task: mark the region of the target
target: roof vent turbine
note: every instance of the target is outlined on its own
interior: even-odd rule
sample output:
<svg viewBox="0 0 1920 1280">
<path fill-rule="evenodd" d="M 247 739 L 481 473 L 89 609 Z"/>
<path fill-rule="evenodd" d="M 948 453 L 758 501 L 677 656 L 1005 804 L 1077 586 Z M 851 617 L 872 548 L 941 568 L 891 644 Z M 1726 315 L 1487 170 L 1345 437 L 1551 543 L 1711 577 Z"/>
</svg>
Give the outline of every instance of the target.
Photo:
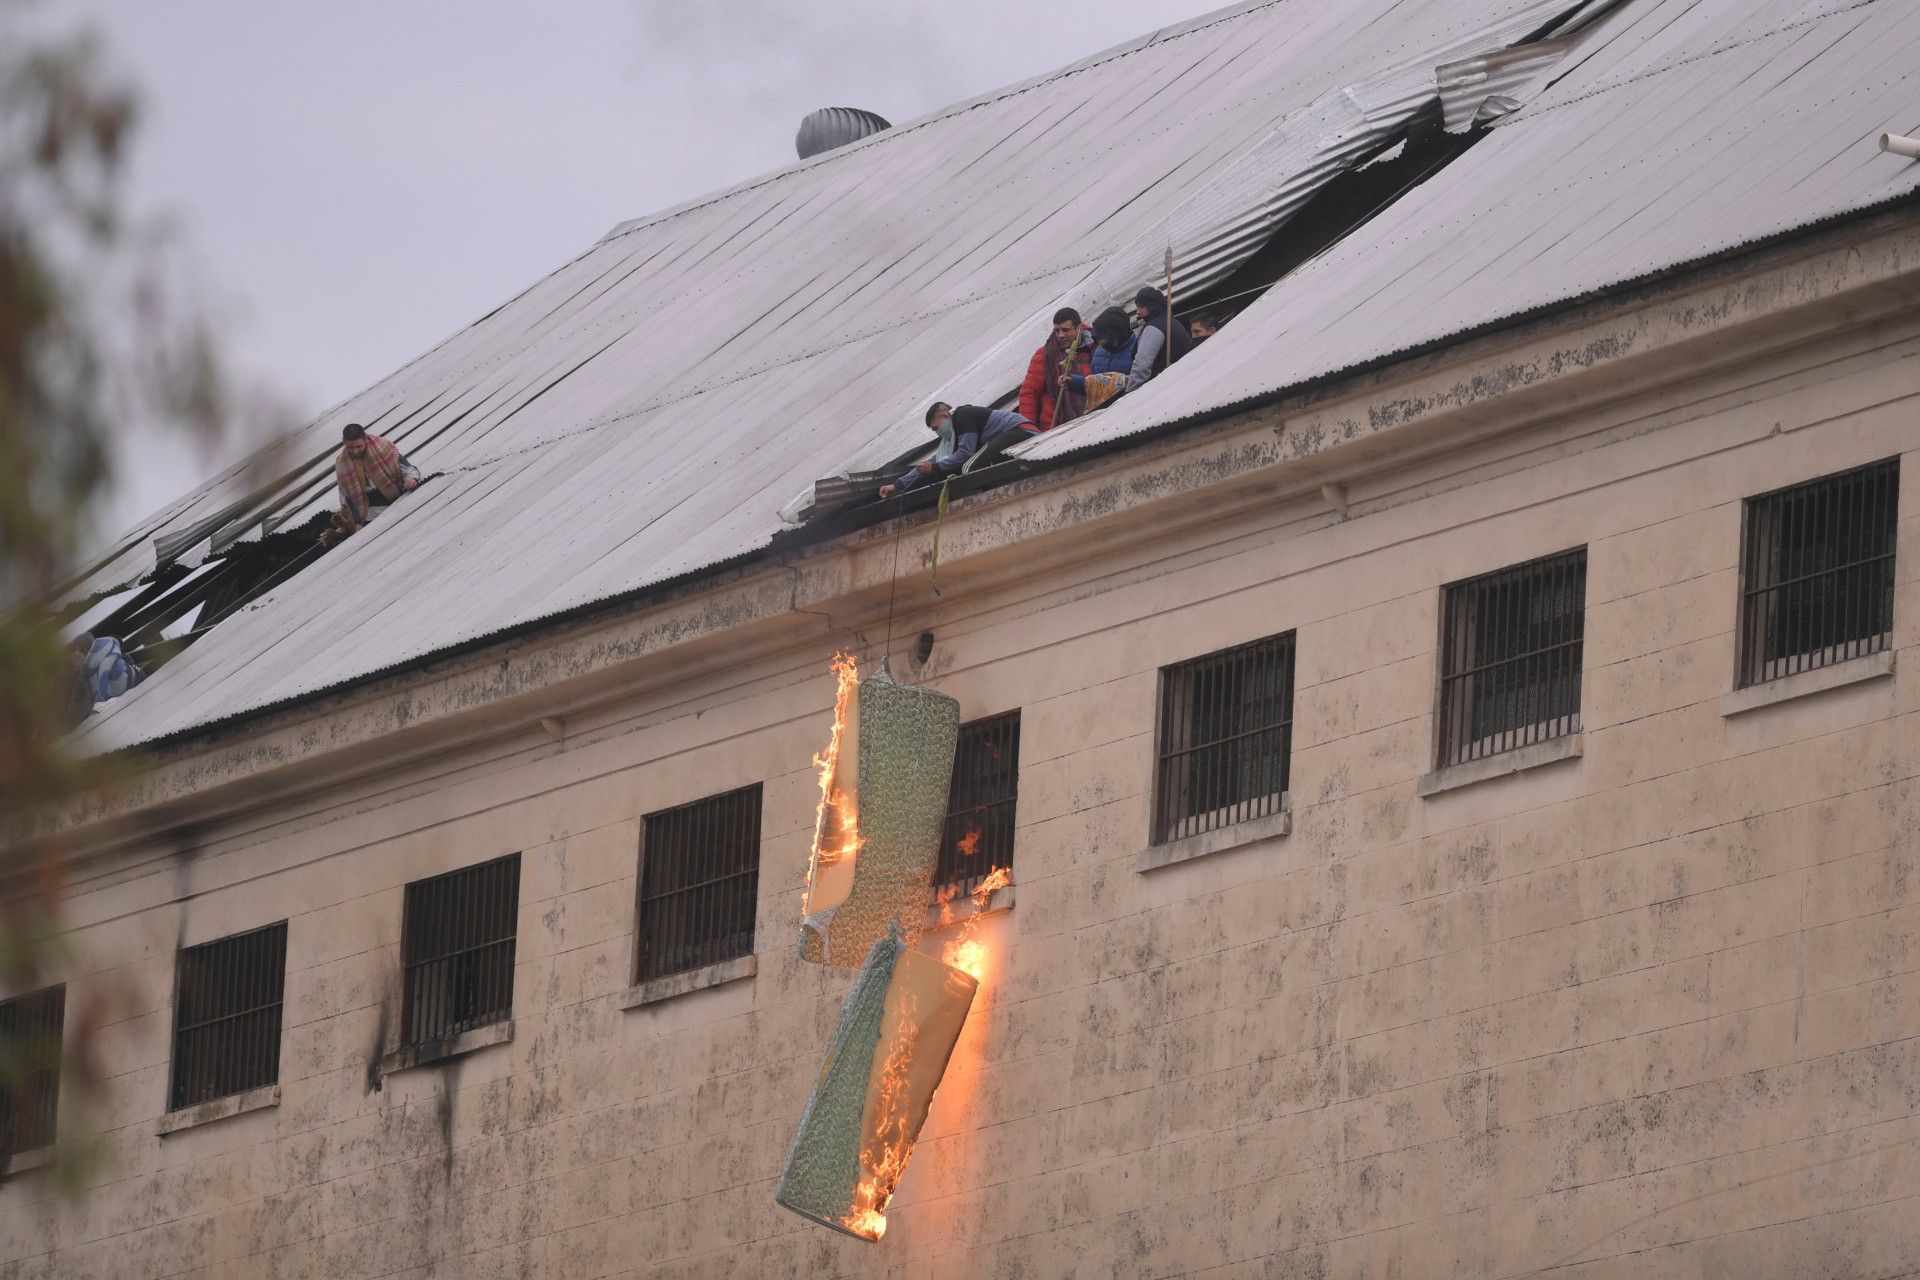
<svg viewBox="0 0 1920 1280">
<path fill-rule="evenodd" d="M 802 120 L 795 141 L 799 158 L 804 159 L 844 146 L 891 127 L 890 122 L 873 112 L 850 107 L 824 107 L 809 114 Z"/>
</svg>

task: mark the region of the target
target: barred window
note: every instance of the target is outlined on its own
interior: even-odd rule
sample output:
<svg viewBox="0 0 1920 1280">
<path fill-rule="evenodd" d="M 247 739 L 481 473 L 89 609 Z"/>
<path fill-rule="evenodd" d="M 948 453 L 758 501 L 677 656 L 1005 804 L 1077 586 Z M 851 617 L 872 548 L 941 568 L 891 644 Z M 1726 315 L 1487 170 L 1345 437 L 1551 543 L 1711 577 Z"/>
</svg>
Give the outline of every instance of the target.
<svg viewBox="0 0 1920 1280">
<path fill-rule="evenodd" d="M 403 1047 L 432 1044 L 511 1017 L 512 1008 L 521 863 L 519 853 L 412 883 L 405 890 L 402 948 L 404 986 Z"/>
<path fill-rule="evenodd" d="M 1012 867 L 1018 779 L 1020 712 L 1015 711 L 961 725 L 935 877 L 936 888 L 953 890 L 956 898 L 970 893 L 993 869 Z"/>
<path fill-rule="evenodd" d="M 1290 632 L 1162 668 L 1153 839 L 1158 844 L 1224 827 L 1281 811 L 1288 790 L 1293 712 L 1295 636 Z"/>
<path fill-rule="evenodd" d="M 1440 766 L 1463 763 L 1579 731 L 1587 555 L 1585 547 L 1497 571 L 1445 587 L 1440 702 Z"/>
<path fill-rule="evenodd" d="M 638 912 L 637 980 L 645 981 L 707 966 L 753 953 L 760 849 L 761 785 L 754 785 L 648 815 L 643 824 Z"/>
<path fill-rule="evenodd" d="M 210 1100 L 273 1084 L 278 1081 L 287 932 L 285 921 L 178 951 L 170 1110 L 179 1110 Z"/>
<path fill-rule="evenodd" d="M 0 1140 L 0 1158 L 50 1145 L 54 1139 L 63 1035 L 65 986 L 56 985 L 0 1003 L 0 1089 L 0 1123 L 5 1124 Z"/>
<path fill-rule="evenodd" d="M 1742 688 L 1884 650 L 1891 645 L 1897 524 L 1898 458 L 1749 499 L 1746 504 L 1743 536 L 1739 682 Z"/>
</svg>

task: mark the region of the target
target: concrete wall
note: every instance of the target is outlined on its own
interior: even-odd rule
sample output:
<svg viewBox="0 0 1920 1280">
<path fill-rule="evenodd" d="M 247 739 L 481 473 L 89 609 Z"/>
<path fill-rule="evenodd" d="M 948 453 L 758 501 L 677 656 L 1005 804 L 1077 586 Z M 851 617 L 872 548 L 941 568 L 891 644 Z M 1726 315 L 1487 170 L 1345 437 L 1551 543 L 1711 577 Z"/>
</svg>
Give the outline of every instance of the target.
<svg viewBox="0 0 1920 1280">
<path fill-rule="evenodd" d="M 975 716 L 1023 708 L 1016 906 L 986 921 L 994 966 L 878 1246 L 832 1235 L 774 1207 L 771 1190 L 846 980 L 794 961 L 792 946 L 830 692 L 827 643 L 765 654 L 569 721 L 563 741 L 493 742 L 221 822 L 174 849 L 142 847 L 94 867 L 76 886 L 70 1006 L 107 1007 L 102 1098 L 62 1122 L 102 1134 L 103 1162 L 77 1201 L 31 1171 L 0 1185 L 0 1276 L 1225 1276 L 1606 1274 L 1887 1275 L 1920 1267 L 1920 1042 L 1914 765 L 1920 730 L 1920 435 L 1913 426 L 1920 337 L 1896 327 L 1847 334 L 1662 395 L 1550 420 L 1418 463 L 1349 476 L 1350 513 L 1284 501 L 990 583 L 910 590 L 897 633 L 939 636 L 925 676 Z M 1742 497 L 1905 450 L 1894 673 L 1729 715 Z M 1438 588 L 1447 581 L 1581 543 L 1590 549 L 1580 757 L 1422 798 L 1432 756 Z M 1157 667 L 1287 628 L 1299 632 L 1291 831 L 1144 873 Z M 638 822 L 646 812 L 758 780 L 765 783 L 756 976 L 655 1005 L 629 1003 Z M 371 1080 L 392 1025 L 404 883 L 519 849 L 524 855 L 512 1041 Z M 175 947 L 287 918 L 291 922 L 279 1104 L 162 1136 Z"/>
</svg>

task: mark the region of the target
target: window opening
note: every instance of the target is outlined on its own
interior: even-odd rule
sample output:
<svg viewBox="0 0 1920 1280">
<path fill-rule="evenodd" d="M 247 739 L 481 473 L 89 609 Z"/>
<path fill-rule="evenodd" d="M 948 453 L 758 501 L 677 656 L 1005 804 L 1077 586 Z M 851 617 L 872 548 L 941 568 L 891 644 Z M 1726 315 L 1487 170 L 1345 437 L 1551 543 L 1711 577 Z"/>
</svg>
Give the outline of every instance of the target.
<svg viewBox="0 0 1920 1280">
<path fill-rule="evenodd" d="M 757 784 L 648 815 L 643 823 L 638 914 L 637 980 L 645 981 L 699 968 L 753 953 L 760 849 L 761 785 Z"/>
<path fill-rule="evenodd" d="M 45 988 L 0 1003 L 0 1052 L 6 1056 L 0 1064 L 0 1145 L 0 1159 L 49 1145 L 55 1135 L 64 1021 L 65 984 Z"/>
<path fill-rule="evenodd" d="M 1899 460 L 1893 459 L 1749 499 L 1744 511 L 1739 683 L 1745 687 L 1885 650 L 1891 646 L 1898 512 Z"/>
<path fill-rule="evenodd" d="M 1020 711 L 1015 711 L 965 724 L 960 728 L 946 814 L 934 879 L 936 890 L 952 890 L 947 896 L 958 898 L 971 893 L 994 869 L 1012 868 L 1018 783 Z"/>
<path fill-rule="evenodd" d="M 287 925 L 283 922 L 178 951 L 170 1110 L 176 1110 L 274 1083 L 278 1080 Z"/>
<path fill-rule="evenodd" d="M 412 883 L 405 890 L 402 952 L 404 981 L 403 1047 L 436 1043 L 511 1017 L 516 947 L 520 857 L 519 853 Z"/>
<path fill-rule="evenodd" d="M 1293 713 L 1295 633 L 1289 632 L 1162 668 L 1153 839 L 1156 844 L 1230 826 L 1282 811 L 1288 794 Z"/>
<path fill-rule="evenodd" d="M 1445 766 L 1489 756 L 1579 731 L 1587 549 L 1583 547 L 1453 584 L 1445 588 L 1440 703 L 1440 765 Z"/>
<path fill-rule="evenodd" d="M 1407 134 L 1365 163 L 1335 176 L 1227 278 L 1190 296 L 1180 295 L 1176 262 L 1175 315 L 1187 324 L 1200 314 L 1214 314 L 1224 326 L 1287 275 L 1339 243 L 1450 164 L 1486 136 L 1487 130 L 1478 128 L 1465 133 L 1446 133 L 1441 127 L 1441 106 L 1437 100 L 1416 116 Z"/>
</svg>

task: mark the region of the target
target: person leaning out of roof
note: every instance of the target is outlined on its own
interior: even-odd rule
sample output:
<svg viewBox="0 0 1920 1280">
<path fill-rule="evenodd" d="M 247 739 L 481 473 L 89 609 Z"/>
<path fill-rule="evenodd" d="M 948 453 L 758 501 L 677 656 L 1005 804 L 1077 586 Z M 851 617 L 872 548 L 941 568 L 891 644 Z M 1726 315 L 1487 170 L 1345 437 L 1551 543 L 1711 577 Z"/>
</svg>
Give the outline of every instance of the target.
<svg viewBox="0 0 1920 1280">
<path fill-rule="evenodd" d="M 1143 286 L 1135 296 L 1135 310 L 1142 323 L 1138 334 L 1135 355 L 1129 374 L 1127 390 L 1134 390 L 1186 354 L 1192 344 L 1188 331 L 1178 319 L 1169 315 L 1165 295 L 1151 286 Z"/>
<path fill-rule="evenodd" d="M 926 425 L 940 436 L 940 443 L 932 457 L 918 461 L 897 479 L 880 487 L 877 497 L 885 499 L 928 483 L 942 481 L 960 472 L 974 455 L 989 447 L 997 451 L 1038 434 L 1038 429 L 1022 414 L 1009 410 L 993 410 L 968 404 L 955 408 L 943 402 L 936 402 L 926 411 Z"/>
<path fill-rule="evenodd" d="M 126 656 L 119 637 L 82 633 L 74 639 L 70 647 L 73 686 L 68 700 L 67 719 L 69 727 L 77 726 L 97 704 L 120 696 L 144 679 L 146 673 Z"/>
<path fill-rule="evenodd" d="M 1064 374 L 1085 374 L 1091 371 L 1093 338 L 1076 309 L 1064 306 L 1054 314 L 1052 330 L 1046 342 L 1034 352 L 1019 392 L 1019 412 L 1042 432 L 1068 422 L 1084 413 L 1083 399 L 1071 392 L 1059 390 L 1059 377 Z"/>
<path fill-rule="evenodd" d="M 1089 371 L 1075 374 L 1062 374 L 1058 380 L 1065 393 L 1078 398 L 1086 412 L 1101 408 L 1126 390 L 1138 336 L 1132 329 L 1124 311 L 1112 306 L 1096 317 L 1091 330 L 1095 345 Z"/>
<path fill-rule="evenodd" d="M 419 485 L 420 474 L 400 453 L 391 441 L 367 432 L 361 424 L 353 423 L 342 429 L 343 446 L 335 460 L 336 479 L 341 497 L 341 523 L 356 529 L 371 519 L 372 495 L 377 495 L 385 502 L 391 502 Z"/>
<path fill-rule="evenodd" d="M 1199 345 L 1212 336 L 1220 329 L 1222 322 L 1215 312 L 1203 312 L 1193 318 L 1189 325 L 1189 329 L 1193 345 Z"/>
</svg>

